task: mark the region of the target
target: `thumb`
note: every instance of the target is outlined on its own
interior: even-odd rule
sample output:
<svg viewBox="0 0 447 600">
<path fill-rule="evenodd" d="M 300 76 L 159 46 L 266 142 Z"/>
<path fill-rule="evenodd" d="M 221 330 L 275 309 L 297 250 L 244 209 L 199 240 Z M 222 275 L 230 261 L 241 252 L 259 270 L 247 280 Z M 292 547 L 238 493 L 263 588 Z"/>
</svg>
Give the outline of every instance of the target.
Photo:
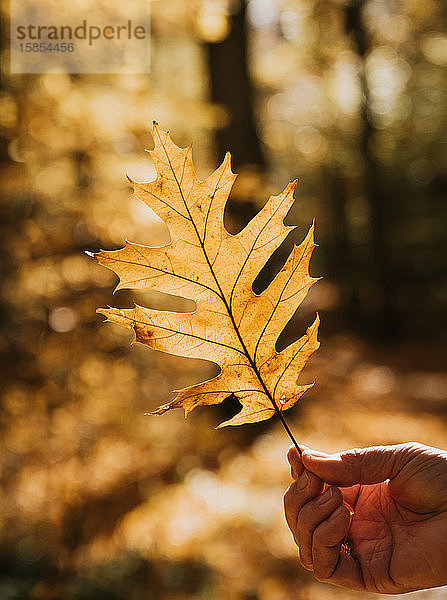
<svg viewBox="0 0 447 600">
<path fill-rule="evenodd" d="M 303 452 L 302 461 L 305 468 L 315 474 L 324 481 L 332 485 L 349 486 L 356 484 L 375 484 L 395 477 L 409 460 L 408 450 L 405 444 L 392 446 L 377 446 L 359 449 L 352 449 L 330 455 L 324 455 L 310 451 Z"/>
</svg>

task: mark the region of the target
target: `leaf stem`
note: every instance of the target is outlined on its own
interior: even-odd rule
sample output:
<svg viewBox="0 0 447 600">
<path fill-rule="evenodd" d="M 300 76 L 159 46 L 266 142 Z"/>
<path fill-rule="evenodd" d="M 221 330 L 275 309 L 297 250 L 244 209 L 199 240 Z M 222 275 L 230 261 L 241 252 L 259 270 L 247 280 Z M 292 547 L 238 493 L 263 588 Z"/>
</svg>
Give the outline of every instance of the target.
<svg viewBox="0 0 447 600">
<path fill-rule="evenodd" d="M 302 455 L 302 451 L 296 440 L 287 423 L 281 411 L 278 411 L 279 416 L 282 424 L 285 430 L 289 436 L 300 456 Z"/>
</svg>

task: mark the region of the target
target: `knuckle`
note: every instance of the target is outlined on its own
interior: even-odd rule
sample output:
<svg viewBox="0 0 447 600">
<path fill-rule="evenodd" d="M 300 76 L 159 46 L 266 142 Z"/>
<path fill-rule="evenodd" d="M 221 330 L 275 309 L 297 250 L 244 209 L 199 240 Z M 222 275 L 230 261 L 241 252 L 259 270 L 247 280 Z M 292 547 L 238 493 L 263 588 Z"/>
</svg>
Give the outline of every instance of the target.
<svg viewBox="0 0 447 600">
<path fill-rule="evenodd" d="M 298 514 L 297 523 L 297 529 L 299 530 L 310 529 L 315 519 L 312 513 L 312 506 L 307 503 L 301 510 Z"/>
<path fill-rule="evenodd" d="M 328 522 L 324 522 L 319 525 L 316 528 L 313 535 L 313 544 L 316 546 L 321 546 L 325 545 L 326 540 L 328 533 Z"/>
<path fill-rule="evenodd" d="M 301 566 L 305 569 L 311 571 L 313 570 L 313 567 L 309 561 L 304 557 L 302 552 L 300 548 L 299 557 L 299 561 Z"/>
<path fill-rule="evenodd" d="M 303 531 L 303 530 L 310 531 L 314 530 L 323 520 L 324 518 L 329 516 L 328 511 L 333 511 L 336 507 L 342 505 L 343 497 L 341 490 L 334 486 L 332 495 L 323 506 L 317 504 L 318 498 L 315 499 L 305 504 L 298 514 L 297 521 L 297 526 L 298 530 Z"/>
<path fill-rule="evenodd" d="M 400 447 L 401 451 L 408 453 L 412 455 L 416 455 L 420 454 L 424 452 L 428 449 L 428 447 L 420 443 L 416 442 L 406 442 L 408 443 L 401 444 Z"/>
<path fill-rule="evenodd" d="M 341 505 L 330 516 L 330 517 L 318 525 L 315 530 L 313 536 L 313 541 L 317 546 L 326 547 L 337 544 L 344 535 L 345 530 L 350 518 L 349 511 L 345 506 Z"/>
<path fill-rule="evenodd" d="M 330 582 L 335 570 L 335 565 L 331 564 L 331 562 L 326 562 L 326 560 L 321 560 L 321 559 L 314 562 L 313 569 L 313 573 L 315 578 L 320 582 Z"/>
<path fill-rule="evenodd" d="M 296 480 L 296 486 L 299 491 L 304 493 L 308 488 L 309 487 L 310 479 L 309 473 L 307 470 L 303 470 Z"/>
<path fill-rule="evenodd" d="M 323 483 L 317 476 L 312 473 L 309 473 L 309 480 L 306 492 L 309 498 L 312 498 L 320 494 L 323 488 Z"/>
<path fill-rule="evenodd" d="M 330 568 L 317 565 L 316 567 L 315 565 L 313 570 L 315 579 L 320 582 L 323 583 L 328 582 L 330 579 L 332 574 L 332 570 Z"/>
<path fill-rule="evenodd" d="M 357 448 L 356 448 L 346 451 L 341 454 L 341 458 L 346 467 L 347 471 L 348 478 L 352 481 L 358 481 L 360 478 L 362 460 L 364 455 L 364 450 Z"/>
<path fill-rule="evenodd" d="M 291 489 L 292 486 L 289 486 L 289 487 L 286 491 L 283 496 L 283 502 L 284 508 L 286 513 L 289 512 L 292 506 L 293 500 L 293 492 Z"/>
<path fill-rule="evenodd" d="M 430 448 L 417 442 L 408 442 L 396 446 L 393 454 L 394 472 L 397 473 L 410 464 L 416 464 L 420 461 L 421 457 L 428 456 Z"/>
</svg>

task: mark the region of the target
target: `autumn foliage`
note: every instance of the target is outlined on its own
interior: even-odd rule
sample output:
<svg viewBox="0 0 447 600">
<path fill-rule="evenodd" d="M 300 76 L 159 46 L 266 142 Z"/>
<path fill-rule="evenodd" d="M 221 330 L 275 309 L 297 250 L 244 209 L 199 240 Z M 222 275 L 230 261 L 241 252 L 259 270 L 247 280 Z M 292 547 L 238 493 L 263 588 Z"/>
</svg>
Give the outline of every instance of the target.
<svg viewBox="0 0 447 600">
<path fill-rule="evenodd" d="M 180 390 L 172 402 L 162 405 L 152 414 L 161 414 L 172 408 L 183 407 L 187 415 L 195 406 L 217 404 L 233 393 L 242 405 L 241 412 L 221 425 L 236 425 L 264 420 L 293 406 L 311 385 L 297 385 L 297 378 L 310 356 L 318 347 L 318 316 L 305 334 L 281 352 L 276 351 L 275 344 L 281 332 L 317 279 L 309 275 L 309 264 L 314 247 L 313 224 L 302 244 L 294 247 L 281 270 L 261 294 L 255 294 L 251 288 L 254 280 L 271 255 L 294 227 L 284 225 L 284 219 L 294 201 L 293 194 L 297 182 L 291 182 L 281 194 L 273 196 L 238 235 L 229 234 L 223 224 L 224 209 L 235 177 L 231 170 L 229 152 L 219 168 L 203 181 L 199 180 L 194 171 L 191 148 L 180 149 L 154 121 L 153 135 L 156 146 L 151 153 L 157 172 L 157 179 L 147 183 L 132 182 L 136 196 L 145 202 L 168 225 L 171 237 L 170 243 L 160 247 L 143 246 L 128 242 L 122 250 L 101 252 L 96 255 L 100 263 L 116 272 L 120 278 L 119 288 L 152 289 L 193 299 L 197 305 L 195 312 L 183 313 L 155 310 L 136 305 L 133 309 L 99 309 L 109 320 L 133 329 L 137 341 L 157 350 L 185 357 L 207 359 L 220 365 L 221 373 L 212 379 Z"/>
</svg>

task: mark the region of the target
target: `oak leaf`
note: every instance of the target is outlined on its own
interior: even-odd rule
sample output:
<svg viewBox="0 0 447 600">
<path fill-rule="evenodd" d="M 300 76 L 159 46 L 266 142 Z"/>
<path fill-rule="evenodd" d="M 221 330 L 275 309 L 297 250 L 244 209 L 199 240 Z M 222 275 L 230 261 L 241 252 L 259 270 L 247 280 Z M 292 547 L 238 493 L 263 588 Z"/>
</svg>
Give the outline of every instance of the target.
<svg viewBox="0 0 447 600">
<path fill-rule="evenodd" d="M 184 357 L 204 359 L 217 363 L 222 368 L 219 375 L 207 381 L 179 390 L 174 400 L 161 406 L 151 414 L 161 414 L 173 408 L 182 407 L 186 415 L 199 405 L 218 404 L 233 393 L 242 405 L 240 412 L 219 427 L 264 420 L 293 406 L 311 385 L 297 385 L 297 378 L 310 356 L 318 347 L 318 316 L 302 337 L 280 352 L 274 348 L 279 335 L 317 279 L 309 275 L 309 263 L 314 246 L 313 225 L 302 243 L 294 246 L 283 267 L 264 291 L 258 295 L 251 289 L 254 280 L 269 258 L 295 227 L 284 225 L 284 219 L 294 201 L 293 194 L 297 182 L 291 182 L 281 194 L 272 197 L 243 230 L 234 236 L 226 230 L 223 221 L 225 206 L 236 175 L 231 170 L 229 152 L 220 166 L 204 181 L 198 180 L 193 167 L 191 146 L 180 149 L 154 121 L 153 134 L 155 146 L 151 154 L 158 175 L 154 181 L 141 183 L 131 180 L 136 197 L 145 202 L 169 227 L 171 242 L 158 248 L 127 242 L 124 248 L 114 251 L 101 251 L 96 254 L 99 263 L 116 272 L 120 279 L 117 288 L 152 289 L 193 299 L 197 306 L 195 312 L 183 313 L 155 310 L 136 305 L 133 309 L 103 308 L 97 310 L 109 320 L 133 329 L 137 341 L 157 350 Z"/>
</svg>

